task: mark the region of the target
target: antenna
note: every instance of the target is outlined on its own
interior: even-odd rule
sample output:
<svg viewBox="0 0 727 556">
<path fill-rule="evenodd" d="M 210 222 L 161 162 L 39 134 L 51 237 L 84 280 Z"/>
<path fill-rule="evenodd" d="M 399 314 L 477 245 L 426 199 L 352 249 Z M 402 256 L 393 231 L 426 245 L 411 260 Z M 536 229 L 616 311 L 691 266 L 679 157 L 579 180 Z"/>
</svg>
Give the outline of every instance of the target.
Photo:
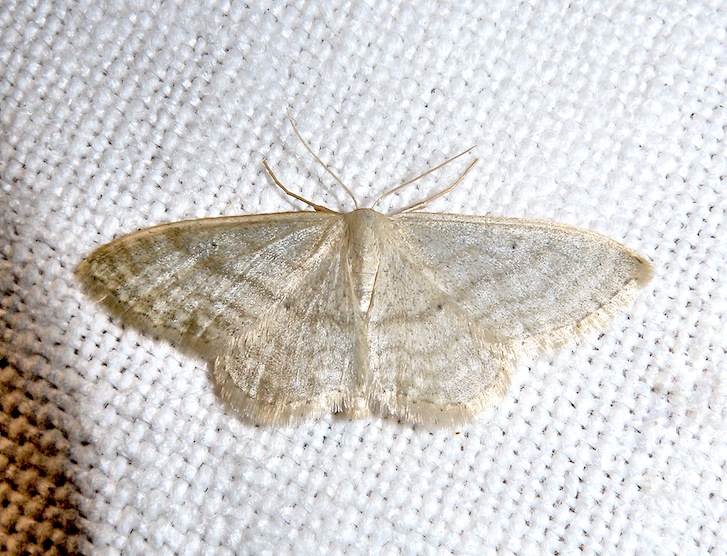
<svg viewBox="0 0 727 556">
<path fill-rule="evenodd" d="M 358 203 L 352 192 L 338 176 L 330 169 L 328 165 L 321 160 L 319 156 L 315 153 L 302 136 L 298 130 L 293 119 L 288 110 L 287 116 L 295 133 L 306 149 L 309 153 L 336 181 L 345 191 L 354 202 L 354 207 L 358 209 Z"/>
<path fill-rule="evenodd" d="M 373 204 L 372 208 L 375 206 L 386 197 L 432 173 L 472 151 L 477 146 L 473 146 L 469 148 L 420 174 L 417 176 L 402 183 L 378 197 Z M 476 158 L 459 177 L 454 183 L 442 191 L 410 206 L 398 211 L 400 213 L 418 209 L 423 207 L 430 202 L 454 189 L 462 181 L 479 159 Z"/>
</svg>

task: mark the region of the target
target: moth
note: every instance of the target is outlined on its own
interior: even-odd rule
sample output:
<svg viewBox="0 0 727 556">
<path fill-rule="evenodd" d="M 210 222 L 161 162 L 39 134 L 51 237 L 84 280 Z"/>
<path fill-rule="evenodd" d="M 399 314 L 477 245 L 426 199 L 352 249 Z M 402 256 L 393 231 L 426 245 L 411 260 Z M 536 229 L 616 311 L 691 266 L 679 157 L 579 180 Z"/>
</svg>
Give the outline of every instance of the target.
<svg viewBox="0 0 727 556">
<path fill-rule="evenodd" d="M 453 426 L 470 420 L 506 391 L 514 366 L 521 360 L 582 339 L 628 305 L 651 276 L 650 263 L 633 251 L 602 235 L 562 224 L 513 218 L 421 212 L 422 207 L 459 184 L 475 162 L 448 189 L 389 216 L 359 205 L 348 187 L 324 164 L 325 168 L 353 198 L 356 209 L 343 214 L 306 200 L 284 187 L 264 162 L 272 179 L 282 190 L 315 210 L 179 221 L 141 230 L 99 247 L 78 268 L 77 273 L 87 290 L 114 314 L 143 331 L 187 349 L 211 362 L 222 396 L 241 413 L 257 423 L 286 424 L 336 411 L 360 418 L 371 413 L 391 414 L 410 422 Z M 462 153 L 417 177 L 442 167 Z M 324 162 L 302 141 L 318 162 Z M 409 180 L 385 195 L 413 182 Z"/>
</svg>

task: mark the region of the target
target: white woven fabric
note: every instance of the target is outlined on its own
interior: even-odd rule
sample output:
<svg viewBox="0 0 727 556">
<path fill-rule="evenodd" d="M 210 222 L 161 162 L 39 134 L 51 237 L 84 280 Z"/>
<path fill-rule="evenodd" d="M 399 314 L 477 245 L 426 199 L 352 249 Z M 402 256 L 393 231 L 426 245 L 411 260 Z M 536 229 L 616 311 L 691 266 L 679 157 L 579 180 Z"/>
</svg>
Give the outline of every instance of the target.
<svg viewBox="0 0 727 556">
<path fill-rule="evenodd" d="M 4 550 L 78 551 L 100 554 L 539 554 L 717 554 L 727 543 L 727 489 L 722 475 L 727 456 L 726 318 L 727 90 L 727 12 L 723 1 L 486 3 L 417 1 L 393 8 L 391 2 L 200 2 L 78 3 L 65 0 L 23 0 L 0 5 L 0 252 L 2 384 L 2 546 Z M 539 218 L 590 228 L 624 243 L 653 261 L 656 277 L 629 311 L 588 342 L 519 367 L 509 393 L 499 405 L 461 429 L 434 431 L 378 419 L 354 421 L 330 417 L 287 428 L 258 428 L 241 421 L 217 396 L 206 364 L 113 320 L 81 291 L 73 269 L 94 247 L 141 227 L 185 218 L 302 209 L 272 185 L 260 162 L 265 156 L 288 188 L 335 209 L 350 208 L 344 194 L 306 154 L 285 119 L 289 108 L 302 132 L 365 204 L 387 188 L 474 144 L 481 161 L 465 182 L 429 210 Z M 403 191 L 393 204 L 418 200 L 450 183 L 464 166 L 455 164 Z"/>
</svg>

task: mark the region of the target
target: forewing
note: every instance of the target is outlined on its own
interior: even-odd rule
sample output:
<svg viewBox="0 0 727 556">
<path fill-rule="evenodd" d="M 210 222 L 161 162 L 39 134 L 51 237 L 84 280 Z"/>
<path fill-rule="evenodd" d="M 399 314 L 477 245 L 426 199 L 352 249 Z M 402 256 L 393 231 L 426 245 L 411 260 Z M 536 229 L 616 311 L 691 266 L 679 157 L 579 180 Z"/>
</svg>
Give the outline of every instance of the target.
<svg viewBox="0 0 727 556">
<path fill-rule="evenodd" d="M 650 276 L 649 263 L 628 249 L 601 235 L 566 226 L 513 219 L 417 213 L 392 216 L 389 227 L 382 235 L 381 261 L 368 323 L 371 369 L 369 395 L 386 410 L 414 421 L 429 423 L 457 423 L 466 421 L 504 392 L 514 363 L 524 354 L 535 353 L 578 338 L 626 305 Z"/>
<path fill-rule="evenodd" d="M 589 231 L 558 224 L 518 219 L 423 213 L 413 213 L 396 216 L 394 221 L 412 258 L 421 263 L 423 275 L 442 290 L 484 334 L 501 343 L 508 344 L 515 354 L 542 351 L 577 339 L 605 321 L 617 311 L 626 307 L 632 300 L 637 290 L 649 280 L 651 271 L 649 263 L 631 250 L 608 238 Z"/>
<path fill-rule="evenodd" d="M 273 214 L 214 218 L 178 222 L 147 229 L 122 237 L 94 251 L 79 267 L 77 272 L 90 292 L 125 321 L 148 333 L 171 341 L 204 356 L 215 357 L 221 355 L 229 344 L 281 300 L 290 297 L 308 277 L 300 270 L 305 264 L 310 271 L 313 261 L 321 262 L 320 250 L 340 240 L 342 227 L 340 216 L 311 212 Z"/>
</svg>

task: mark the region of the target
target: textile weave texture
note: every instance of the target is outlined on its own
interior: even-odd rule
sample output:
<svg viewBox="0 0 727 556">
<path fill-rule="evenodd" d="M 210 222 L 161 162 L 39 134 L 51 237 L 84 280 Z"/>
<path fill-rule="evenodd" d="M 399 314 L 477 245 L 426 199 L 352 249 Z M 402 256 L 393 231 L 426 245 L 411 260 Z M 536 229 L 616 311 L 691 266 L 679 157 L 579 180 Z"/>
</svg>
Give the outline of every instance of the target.
<svg viewBox="0 0 727 556">
<path fill-rule="evenodd" d="M 727 11 L 722 0 L 538 2 L 255 2 L 119 2 L 10 0 L 0 10 L 0 552 L 62 554 L 718 554 L 727 544 L 727 490 L 723 476 L 727 455 L 726 318 L 727 92 Z M 463 183 L 427 210 L 551 220 L 594 230 L 625 244 L 652 261 L 656 275 L 631 308 L 582 344 L 519 365 L 505 399 L 465 427 L 435 430 L 377 418 L 358 420 L 330 416 L 287 427 L 257 427 L 243 421 L 220 399 L 207 364 L 113 319 L 84 293 L 73 271 L 94 248 L 139 228 L 181 219 L 307 209 L 275 188 L 261 163 L 265 158 L 290 190 L 339 211 L 353 208 L 342 190 L 305 151 L 287 121 L 288 110 L 311 145 L 366 206 L 386 190 L 474 144 L 480 161 Z M 451 184 L 470 159 L 464 158 L 400 191 L 385 211 L 405 206 Z"/>
</svg>

